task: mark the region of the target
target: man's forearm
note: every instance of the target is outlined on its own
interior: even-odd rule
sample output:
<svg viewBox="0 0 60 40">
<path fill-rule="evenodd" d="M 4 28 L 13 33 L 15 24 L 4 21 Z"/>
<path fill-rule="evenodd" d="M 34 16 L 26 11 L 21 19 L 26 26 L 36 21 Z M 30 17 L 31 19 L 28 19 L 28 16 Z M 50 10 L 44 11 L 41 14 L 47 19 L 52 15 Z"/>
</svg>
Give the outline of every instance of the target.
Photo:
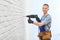
<svg viewBox="0 0 60 40">
<path fill-rule="evenodd" d="M 41 22 L 34 22 L 33 24 L 37 25 L 38 26 L 43 26 L 45 24 Z"/>
</svg>

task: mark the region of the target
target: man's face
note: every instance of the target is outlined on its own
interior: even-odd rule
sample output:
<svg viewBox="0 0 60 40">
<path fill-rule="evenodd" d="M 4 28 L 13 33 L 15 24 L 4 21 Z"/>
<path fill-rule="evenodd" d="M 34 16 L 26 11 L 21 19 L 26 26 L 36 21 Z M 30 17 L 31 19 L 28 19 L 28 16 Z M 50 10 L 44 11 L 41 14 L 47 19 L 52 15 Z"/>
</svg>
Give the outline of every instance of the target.
<svg viewBox="0 0 60 40">
<path fill-rule="evenodd" d="M 43 5 L 43 8 L 42 9 L 44 14 L 46 14 L 49 9 L 50 8 L 46 5 Z"/>
</svg>

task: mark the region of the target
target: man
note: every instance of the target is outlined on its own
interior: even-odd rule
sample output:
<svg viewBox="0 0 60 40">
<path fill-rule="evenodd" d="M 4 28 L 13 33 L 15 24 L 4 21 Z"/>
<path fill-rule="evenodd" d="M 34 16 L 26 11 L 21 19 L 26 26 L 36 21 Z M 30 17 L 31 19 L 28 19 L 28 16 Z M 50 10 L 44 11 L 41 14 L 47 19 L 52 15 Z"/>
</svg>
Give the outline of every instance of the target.
<svg viewBox="0 0 60 40">
<path fill-rule="evenodd" d="M 42 19 L 41 17 L 41 21 L 37 15 L 35 15 L 35 17 L 37 21 L 38 22 L 35 22 L 30 19 L 28 19 L 28 23 L 32 23 L 38 26 L 40 31 L 40 33 L 38 35 L 40 39 L 41 40 L 51 40 L 51 33 L 50 29 L 51 25 L 51 16 L 48 14 L 49 6 L 48 4 L 44 4 L 42 8 L 43 14 Z"/>
</svg>

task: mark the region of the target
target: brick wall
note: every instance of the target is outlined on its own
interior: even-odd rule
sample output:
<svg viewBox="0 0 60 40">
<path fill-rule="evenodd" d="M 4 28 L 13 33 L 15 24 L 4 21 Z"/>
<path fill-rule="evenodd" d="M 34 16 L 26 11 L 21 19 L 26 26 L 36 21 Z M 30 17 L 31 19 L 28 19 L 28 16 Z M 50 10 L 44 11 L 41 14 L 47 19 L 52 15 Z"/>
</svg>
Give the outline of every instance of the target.
<svg viewBox="0 0 60 40">
<path fill-rule="evenodd" d="M 24 16 L 23 18 L 24 14 L 24 9 L 25 5 L 24 0 L 0 0 L 0 40 L 25 40 L 25 29 L 24 25 L 25 27 L 24 22 Z"/>
</svg>

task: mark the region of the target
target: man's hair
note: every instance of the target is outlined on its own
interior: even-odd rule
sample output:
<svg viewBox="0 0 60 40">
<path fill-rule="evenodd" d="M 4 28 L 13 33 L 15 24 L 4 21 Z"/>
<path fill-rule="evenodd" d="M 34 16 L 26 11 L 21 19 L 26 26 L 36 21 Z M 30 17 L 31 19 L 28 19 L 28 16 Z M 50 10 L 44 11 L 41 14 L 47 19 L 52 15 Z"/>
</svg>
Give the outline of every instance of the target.
<svg viewBox="0 0 60 40">
<path fill-rule="evenodd" d="M 49 5 L 47 4 L 43 4 L 43 6 L 48 6 L 49 8 Z"/>
</svg>

